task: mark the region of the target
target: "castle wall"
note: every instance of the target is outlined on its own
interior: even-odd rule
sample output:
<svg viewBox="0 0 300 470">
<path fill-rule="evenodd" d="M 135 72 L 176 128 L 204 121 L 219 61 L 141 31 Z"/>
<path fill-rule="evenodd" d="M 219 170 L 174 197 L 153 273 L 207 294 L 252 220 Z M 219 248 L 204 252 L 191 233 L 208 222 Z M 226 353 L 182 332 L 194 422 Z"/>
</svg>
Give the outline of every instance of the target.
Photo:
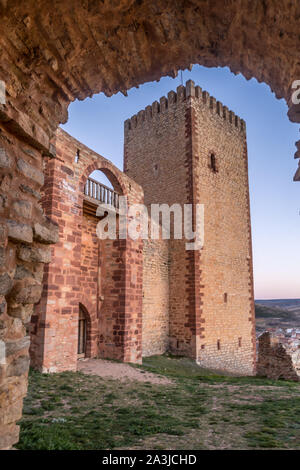
<svg viewBox="0 0 300 470">
<path fill-rule="evenodd" d="M 164 354 L 168 350 L 169 344 L 169 247 L 167 241 L 155 240 L 145 240 L 143 250 L 143 335 L 142 348 L 144 357 L 154 355 Z"/>
<path fill-rule="evenodd" d="M 87 307 L 84 303 L 86 298 L 89 299 L 88 324 L 88 329 L 86 351 L 86 357 L 98 357 L 99 331 L 99 326 L 98 309 L 97 305 L 99 293 L 98 286 L 98 277 L 100 274 L 100 267 L 99 250 L 98 245 L 99 241 L 96 234 L 96 227 L 98 222 L 98 218 L 82 213 L 81 236 L 81 251 L 80 274 L 79 283 L 81 292 L 85 294 L 81 301 L 85 308 Z"/>
<path fill-rule="evenodd" d="M 165 203 L 171 205 L 175 203 L 181 204 L 189 202 L 190 192 L 187 183 L 189 169 L 186 159 L 186 131 L 184 126 L 186 109 L 185 92 L 184 87 L 180 87 L 178 94 L 170 92 L 167 100 L 164 96 L 159 103 L 155 102 L 126 122 L 124 128 L 125 135 L 124 146 L 124 172 L 143 187 L 145 203 L 149 210 L 151 204 L 160 204 Z M 188 323 L 188 313 L 186 307 L 188 303 L 187 277 L 189 273 L 189 269 L 185 261 L 186 253 L 184 240 L 174 240 L 169 246 L 170 271 L 169 290 L 164 290 L 163 298 L 159 299 L 169 306 L 169 342 L 174 353 L 178 352 L 193 356 L 191 338 L 191 329 Z M 161 264 L 161 259 L 150 252 L 145 251 L 144 266 L 144 275 L 147 279 L 147 266 L 152 265 L 158 272 Z M 149 313 L 149 305 L 152 301 L 152 288 L 144 291 L 143 306 L 143 321 L 148 321 Z M 160 317 L 158 325 L 164 322 L 165 312 L 157 310 L 155 315 Z M 156 339 L 161 334 L 160 343 L 164 342 L 164 329 L 156 332 Z M 148 333 L 144 327 L 143 332 L 144 339 Z"/>
<path fill-rule="evenodd" d="M 46 215 L 59 225 L 59 241 L 52 249 L 51 263 L 46 268 L 44 272 L 42 296 L 40 302 L 35 307 L 34 314 L 31 319 L 31 333 L 30 356 L 32 366 L 46 372 L 54 372 L 68 369 L 76 371 L 78 312 L 78 307 L 80 287 L 77 280 L 80 275 L 80 248 L 81 238 L 80 229 L 81 215 L 80 208 L 73 183 L 75 179 L 70 155 L 63 157 L 64 146 L 57 149 L 57 159 L 48 158 L 45 167 L 45 183 L 42 189 L 43 196 L 41 202 Z"/>
<path fill-rule="evenodd" d="M 185 354 L 195 358 L 202 366 L 244 374 L 253 374 L 255 365 L 254 316 L 251 239 L 245 123 L 190 81 L 186 87 L 177 87 L 177 93 L 171 92 L 160 100 L 125 122 L 124 171 L 144 188 L 146 205 L 154 202 L 171 204 L 197 203 L 204 204 L 204 248 L 199 251 L 185 250 L 185 240 L 169 240 L 169 349 L 176 354 Z M 143 300 L 143 318 L 147 318 L 147 306 L 151 293 L 151 289 Z M 213 152 L 216 159 L 216 171 L 212 171 L 210 157 Z M 153 263 L 161 263 L 150 254 L 145 252 L 145 262 L 149 256 Z"/>
<path fill-rule="evenodd" d="M 200 276 L 201 308 L 200 317 L 204 319 L 204 334 L 197 345 L 197 359 L 202 366 L 228 370 L 241 374 L 252 374 L 255 363 L 255 343 L 251 240 L 246 133 L 244 123 L 224 106 L 197 87 L 193 91 L 194 96 L 191 103 L 194 134 L 194 176 L 196 184 L 196 201 L 204 204 L 205 218 L 205 234 L 204 246 L 200 253 Z M 211 167 L 210 154 L 215 156 L 216 172 Z"/>
<path fill-rule="evenodd" d="M 287 345 L 283 345 L 276 336 L 272 336 L 269 332 L 264 332 L 258 339 L 258 350 L 257 373 L 258 376 L 267 377 L 274 380 L 281 379 L 296 381 L 300 381 L 300 350 L 294 350 Z"/>
<path fill-rule="evenodd" d="M 110 178 L 117 191 L 127 195 L 130 202 L 142 202 L 143 196 L 141 188 L 124 175 L 107 160 L 89 149 L 63 131 L 58 129 L 56 139 L 56 159 L 47 159 L 45 181 L 43 192 L 42 205 L 46 213 L 59 226 L 59 241 L 52 250 L 52 260 L 45 270 L 42 297 L 35 309 L 31 325 L 31 361 L 33 366 L 45 372 L 57 372 L 65 370 L 77 370 L 77 350 L 79 303 L 84 306 L 88 315 L 88 342 L 87 354 L 91 356 L 100 355 L 138 363 L 141 359 L 142 269 L 142 253 L 140 241 L 109 241 L 111 246 L 116 243 L 114 248 L 103 250 L 103 257 L 108 259 L 107 263 L 115 263 L 108 258 L 116 256 L 118 267 L 111 270 L 101 284 L 104 291 L 104 307 L 111 317 L 115 311 L 114 321 L 108 325 L 101 321 L 103 314 L 98 286 L 99 267 L 101 276 L 101 249 L 98 257 L 98 241 L 96 237 L 96 227 L 97 219 L 83 214 L 83 187 L 89 174 L 96 169 L 102 169 Z M 108 341 L 99 348 L 101 328 L 110 329 Z M 108 301 L 109 296 L 119 299 L 116 305 Z M 74 160 L 79 151 L 79 161 Z"/>
</svg>

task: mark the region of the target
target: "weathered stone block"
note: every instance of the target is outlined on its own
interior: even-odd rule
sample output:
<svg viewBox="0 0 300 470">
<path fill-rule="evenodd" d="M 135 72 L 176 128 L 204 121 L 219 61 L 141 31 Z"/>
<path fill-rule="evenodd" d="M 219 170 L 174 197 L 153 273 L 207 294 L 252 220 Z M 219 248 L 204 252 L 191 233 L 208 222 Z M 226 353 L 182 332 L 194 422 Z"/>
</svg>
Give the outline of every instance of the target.
<svg viewBox="0 0 300 470">
<path fill-rule="evenodd" d="M 11 424 L 7 425 L 1 426 L 0 431 L 0 449 L 10 449 L 17 441 L 18 443 L 19 435 L 19 427 L 14 424 Z"/>
<path fill-rule="evenodd" d="M 4 247 L 0 247 L 0 267 L 2 267 L 5 263 L 5 251 Z"/>
<path fill-rule="evenodd" d="M 18 421 L 22 416 L 22 407 L 23 403 L 22 400 L 18 400 L 5 408 L 5 409 L 0 410 L 0 425 L 4 425 L 12 423 Z"/>
<path fill-rule="evenodd" d="M 32 275 L 33 273 L 28 270 L 25 266 L 21 265 L 17 265 L 14 278 L 16 280 L 21 280 L 25 278 L 32 277 Z"/>
<path fill-rule="evenodd" d="M 34 238 L 42 243 L 51 244 L 57 243 L 59 239 L 59 227 L 55 224 L 51 222 L 48 222 L 47 225 L 42 225 L 38 223 L 37 222 L 34 226 Z"/>
<path fill-rule="evenodd" d="M 30 343 L 30 336 L 26 336 L 22 338 L 15 341 L 7 341 L 6 344 L 6 357 L 13 355 L 24 349 L 28 350 Z"/>
<path fill-rule="evenodd" d="M 3 339 L 5 334 L 7 330 L 7 328 L 8 326 L 6 321 L 2 319 L 0 319 L 0 340 L 2 340 Z"/>
<path fill-rule="evenodd" d="M 17 242 L 32 243 L 33 239 L 33 231 L 30 225 L 26 224 L 19 223 L 13 220 L 7 220 L 8 231 L 8 235 L 12 240 Z"/>
<path fill-rule="evenodd" d="M 27 373 L 29 368 L 29 357 L 28 355 L 24 355 L 19 357 L 14 360 L 8 365 L 6 373 L 7 377 L 15 377 L 21 376 Z"/>
<path fill-rule="evenodd" d="M 5 299 L 3 296 L 0 301 L 0 315 L 4 314 L 5 313 L 7 304 Z"/>
<path fill-rule="evenodd" d="M 36 265 L 35 264 L 34 277 L 38 282 L 39 284 L 43 282 L 44 274 L 44 265 L 41 263 L 40 263 Z"/>
<path fill-rule="evenodd" d="M 0 209 L 1 211 L 6 207 L 7 203 L 7 196 L 2 194 L 0 196 Z"/>
<path fill-rule="evenodd" d="M 49 263 L 51 260 L 51 247 L 47 247 L 29 246 L 23 245 L 18 248 L 18 258 L 24 261 L 30 262 Z"/>
<path fill-rule="evenodd" d="M 17 166 L 19 170 L 25 177 L 29 178 L 37 183 L 42 186 L 44 183 L 44 176 L 42 172 L 28 163 L 24 160 L 20 158 L 17 162 Z"/>
<path fill-rule="evenodd" d="M 32 204 L 30 201 L 20 200 L 19 201 L 15 201 L 12 206 L 13 210 L 17 216 L 27 218 L 31 218 L 32 214 Z"/>
<path fill-rule="evenodd" d="M 8 311 L 8 315 L 12 317 L 20 319 L 24 324 L 28 323 L 29 322 L 33 312 L 33 304 L 27 304 L 25 305 L 19 305 L 15 307 L 9 307 Z"/>
<path fill-rule="evenodd" d="M 8 235 L 8 228 L 6 223 L 2 222 L 0 222 L 0 243 L 3 244 L 6 242 Z"/>
<path fill-rule="evenodd" d="M 10 174 L 4 174 L 1 179 L 1 182 L 0 187 L 3 193 L 8 192 L 11 190 L 12 180 L 12 175 Z"/>
<path fill-rule="evenodd" d="M 22 281 L 17 281 L 12 290 L 10 294 L 10 298 L 14 301 L 19 304 L 33 304 L 37 303 L 40 299 L 41 294 L 42 290 L 42 286 L 39 284 L 37 284 L 35 280 L 30 278 L 31 279 L 26 279 Z"/>
<path fill-rule="evenodd" d="M 5 404 L 10 404 L 16 401 L 21 399 L 25 396 L 27 388 L 27 377 L 23 375 L 23 376 L 14 377 L 10 377 L 5 383 L 0 386 L 0 409 L 4 407 Z M 1 435 L 1 428 L 0 433 Z"/>
<path fill-rule="evenodd" d="M 6 341 L 9 340 L 17 340 L 24 337 L 26 334 L 26 329 L 21 319 L 16 318 L 12 318 L 9 322 L 8 327 L 9 329 L 6 336 Z"/>
<path fill-rule="evenodd" d="M 24 184 L 20 184 L 20 189 L 25 193 L 27 193 L 33 196 L 37 199 L 39 200 L 41 198 L 41 194 L 29 186 Z"/>
<path fill-rule="evenodd" d="M 7 153 L 5 149 L 1 148 L 0 149 L 0 167 L 3 168 L 10 168 L 12 165 L 12 160 Z"/>
<path fill-rule="evenodd" d="M 13 283 L 12 279 L 10 277 L 7 273 L 2 274 L 4 275 L 0 275 L 0 295 L 7 295 L 10 291 L 12 287 Z"/>
</svg>

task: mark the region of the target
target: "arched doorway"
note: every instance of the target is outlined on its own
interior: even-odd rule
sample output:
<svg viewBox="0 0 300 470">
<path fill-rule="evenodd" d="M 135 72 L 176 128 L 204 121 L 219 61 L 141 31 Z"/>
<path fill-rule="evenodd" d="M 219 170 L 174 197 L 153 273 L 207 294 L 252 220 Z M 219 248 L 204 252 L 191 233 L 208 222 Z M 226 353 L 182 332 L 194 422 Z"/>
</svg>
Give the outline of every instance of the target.
<svg viewBox="0 0 300 470">
<path fill-rule="evenodd" d="M 78 359 L 84 358 L 86 356 L 87 334 L 87 318 L 86 313 L 84 309 L 80 303 L 79 305 L 78 327 L 78 344 L 77 351 Z"/>
<path fill-rule="evenodd" d="M 88 167 L 85 174 L 91 169 L 92 171 L 82 183 L 83 195 L 81 233 L 81 288 L 89 299 L 90 304 L 89 315 L 96 313 L 96 326 L 95 337 L 92 333 L 92 342 L 95 348 L 95 341 L 97 341 L 97 356 L 106 357 L 122 360 L 123 356 L 123 344 L 117 332 L 121 329 L 124 321 L 118 310 L 121 295 L 123 295 L 125 287 L 125 256 L 122 243 L 118 238 L 119 215 L 118 211 L 119 205 L 119 197 L 124 194 L 123 188 L 113 167 L 109 169 L 101 166 L 101 162 L 97 162 L 98 168 L 93 165 Z M 110 216 L 116 220 L 112 224 L 115 228 L 115 233 L 112 232 L 109 236 L 103 235 L 103 239 L 99 234 L 99 225 L 102 224 L 102 229 L 105 233 L 108 228 L 107 222 Z"/>
</svg>

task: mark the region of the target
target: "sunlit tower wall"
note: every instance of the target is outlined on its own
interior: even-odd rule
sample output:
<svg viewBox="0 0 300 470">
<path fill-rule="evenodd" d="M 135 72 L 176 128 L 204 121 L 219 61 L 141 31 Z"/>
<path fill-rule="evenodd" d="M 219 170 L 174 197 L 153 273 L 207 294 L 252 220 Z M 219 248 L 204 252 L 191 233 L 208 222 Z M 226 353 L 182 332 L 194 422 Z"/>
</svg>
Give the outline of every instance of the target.
<svg viewBox="0 0 300 470">
<path fill-rule="evenodd" d="M 204 204 L 204 247 L 200 250 L 186 250 L 186 240 L 161 241 L 163 249 L 156 251 L 152 241 L 144 242 L 143 343 L 144 355 L 158 354 L 168 350 L 174 354 L 185 355 L 195 359 L 201 366 L 247 375 L 255 372 L 255 328 L 252 255 L 246 132 L 245 122 L 192 81 L 188 81 L 185 87 L 181 86 L 126 121 L 124 125 L 124 172 L 143 187 L 146 206 L 152 203 Z"/>
</svg>

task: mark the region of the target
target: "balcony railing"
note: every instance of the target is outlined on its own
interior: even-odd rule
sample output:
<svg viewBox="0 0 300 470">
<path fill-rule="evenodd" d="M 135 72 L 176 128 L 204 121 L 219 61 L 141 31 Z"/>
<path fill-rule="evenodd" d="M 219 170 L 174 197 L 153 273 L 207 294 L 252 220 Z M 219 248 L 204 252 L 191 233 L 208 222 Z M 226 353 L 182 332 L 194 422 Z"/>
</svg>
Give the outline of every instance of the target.
<svg viewBox="0 0 300 470">
<path fill-rule="evenodd" d="M 103 203 L 111 205 L 118 209 L 119 205 L 119 195 L 115 191 L 99 182 L 91 178 L 88 178 L 85 185 L 84 190 L 84 194 L 90 198 L 94 199 L 100 203 Z"/>
</svg>

